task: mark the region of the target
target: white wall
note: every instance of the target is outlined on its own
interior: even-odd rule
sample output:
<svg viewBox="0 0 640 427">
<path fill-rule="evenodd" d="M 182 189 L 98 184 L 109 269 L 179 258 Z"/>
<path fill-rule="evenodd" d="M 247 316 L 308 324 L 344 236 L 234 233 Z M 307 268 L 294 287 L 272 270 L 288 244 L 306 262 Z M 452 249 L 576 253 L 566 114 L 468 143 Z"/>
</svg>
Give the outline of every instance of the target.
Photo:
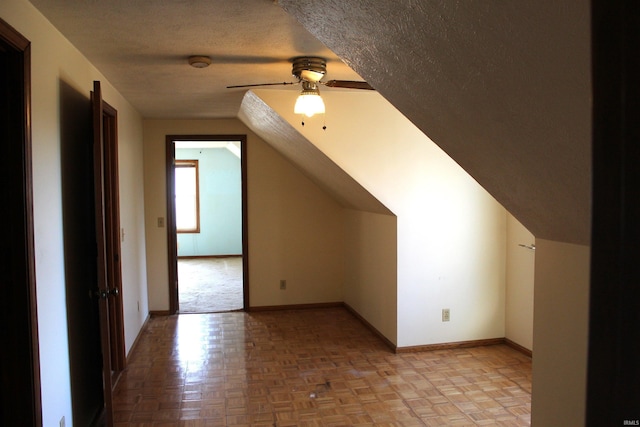
<svg viewBox="0 0 640 427">
<path fill-rule="evenodd" d="M 55 427 L 64 415 L 68 426 L 72 425 L 69 359 L 68 350 L 62 217 L 60 85 L 64 83 L 78 92 L 86 95 L 88 109 L 93 80 L 101 80 L 105 100 L 118 110 L 119 121 L 121 222 L 126 234 L 122 247 L 122 266 L 126 345 L 130 347 L 145 318 L 146 308 L 146 273 L 144 265 L 143 208 L 141 202 L 143 195 L 141 167 L 142 161 L 142 123 L 139 115 L 92 65 L 26 0 L 3 0 L 0 4 L 0 17 L 31 41 L 33 177 L 37 295 L 43 414 L 43 425 Z M 141 308 L 139 313 L 136 301 L 140 301 Z"/>
<path fill-rule="evenodd" d="M 585 421 L 588 324 L 590 248 L 586 246 L 536 239 L 534 315 L 534 328 L 533 343 L 536 352 L 533 359 L 532 398 L 532 426 L 582 426 Z"/>
<path fill-rule="evenodd" d="M 511 214 L 507 214 L 507 238 L 506 261 L 506 292 L 505 337 L 529 350 L 533 350 L 533 318 L 535 250 L 528 249 L 518 245 L 535 245 L 535 237 L 515 218 Z"/>
<path fill-rule="evenodd" d="M 237 119 L 213 120 L 144 120 L 145 160 L 144 166 L 147 257 L 150 309 L 160 311 L 169 309 L 166 228 L 157 228 L 157 217 L 166 217 L 165 134 L 247 134 L 247 189 L 250 303 L 251 307 L 343 301 L 342 284 L 344 277 L 344 245 L 343 238 L 344 210 L 337 203 L 253 133 Z M 281 279 L 287 280 L 287 288 L 284 292 L 278 288 Z"/>
<path fill-rule="evenodd" d="M 304 128 L 300 124 L 301 119 L 292 113 L 296 92 L 281 90 L 255 90 L 256 94 L 365 188 L 397 215 L 397 326 L 397 345 L 402 347 L 447 342 L 504 337 L 506 212 L 500 205 L 451 159 L 376 92 L 344 92 L 323 90 L 327 111 L 326 117 L 306 119 Z M 451 309 L 451 322 L 441 323 L 442 308 Z M 321 130 L 326 122 L 327 130 Z"/>
</svg>

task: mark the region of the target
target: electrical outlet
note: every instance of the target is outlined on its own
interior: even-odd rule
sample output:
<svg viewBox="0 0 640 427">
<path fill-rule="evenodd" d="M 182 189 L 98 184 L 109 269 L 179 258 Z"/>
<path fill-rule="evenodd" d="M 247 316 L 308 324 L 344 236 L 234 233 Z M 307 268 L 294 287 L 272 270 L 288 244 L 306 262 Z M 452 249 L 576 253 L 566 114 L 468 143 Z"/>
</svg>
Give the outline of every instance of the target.
<svg viewBox="0 0 640 427">
<path fill-rule="evenodd" d="M 157 220 L 157 227 L 162 228 L 165 226 L 165 221 L 164 217 L 158 217 Z"/>
<path fill-rule="evenodd" d="M 447 309 L 442 309 L 442 322 L 449 322 L 450 320 L 450 309 L 446 308 Z"/>
<path fill-rule="evenodd" d="M 280 280 L 280 289 L 282 290 L 286 290 L 286 280 Z"/>
<path fill-rule="evenodd" d="M 65 417 L 64 415 L 60 420 L 59 422 L 59 426 L 61 427 L 65 427 L 66 424 Z"/>
</svg>

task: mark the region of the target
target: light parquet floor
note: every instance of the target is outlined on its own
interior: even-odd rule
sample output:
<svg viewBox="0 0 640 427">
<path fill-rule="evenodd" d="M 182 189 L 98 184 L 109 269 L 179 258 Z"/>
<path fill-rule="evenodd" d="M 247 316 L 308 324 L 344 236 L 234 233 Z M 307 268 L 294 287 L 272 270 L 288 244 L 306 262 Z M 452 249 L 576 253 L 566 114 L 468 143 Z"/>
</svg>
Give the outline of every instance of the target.
<svg viewBox="0 0 640 427">
<path fill-rule="evenodd" d="M 161 427 L 252 426 L 524 426 L 530 425 L 531 359 L 504 345 L 448 350 L 395 354 L 358 320 L 341 308 L 248 313 L 238 312 L 155 317 L 150 319 L 114 392 L 115 426 Z"/>
</svg>

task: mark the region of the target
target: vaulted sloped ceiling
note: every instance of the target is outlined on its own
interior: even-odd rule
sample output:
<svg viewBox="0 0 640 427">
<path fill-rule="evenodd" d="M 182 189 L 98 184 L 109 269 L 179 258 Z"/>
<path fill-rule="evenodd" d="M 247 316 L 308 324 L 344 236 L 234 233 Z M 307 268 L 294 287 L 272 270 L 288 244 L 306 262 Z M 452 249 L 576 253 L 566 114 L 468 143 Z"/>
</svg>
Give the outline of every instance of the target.
<svg viewBox="0 0 640 427">
<path fill-rule="evenodd" d="M 538 238 L 588 245 L 590 235 L 591 117 L 589 4 L 586 0 L 559 2 L 549 0 L 517 2 L 458 1 L 444 0 L 422 2 L 411 0 L 388 0 L 372 2 L 368 0 L 279 0 L 280 5 L 314 35 L 339 56 L 464 168 Z"/>
<path fill-rule="evenodd" d="M 240 119 L 255 132 L 259 135 L 306 175 L 317 185 L 329 194 L 344 207 L 359 210 L 382 214 L 393 215 L 393 213 L 306 138 L 254 93 L 249 90 L 243 99 L 239 115 Z"/>
</svg>

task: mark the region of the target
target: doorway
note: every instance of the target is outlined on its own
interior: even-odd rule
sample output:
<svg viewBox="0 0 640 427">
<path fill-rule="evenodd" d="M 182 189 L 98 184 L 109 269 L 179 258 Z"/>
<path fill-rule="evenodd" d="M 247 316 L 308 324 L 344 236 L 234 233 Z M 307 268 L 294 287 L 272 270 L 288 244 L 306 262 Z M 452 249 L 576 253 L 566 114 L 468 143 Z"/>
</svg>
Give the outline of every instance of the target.
<svg viewBox="0 0 640 427">
<path fill-rule="evenodd" d="M 167 223 L 169 254 L 170 313 L 199 313 L 243 310 L 248 307 L 248 262 L 246 236 L 246 135 L 176 135 L 167 137 Z"/>
<path fill-rule="evenodd" d="M 42 409 L 40 387 L 40 371 L 37 327 L 33 206 L 32 201 L 31 137 L 30 116 L 30 42 L 0 18 L 0 146 L 2 153 L 0 170 L 3 184 L 0 191 L 3 202 L 0 206 L 0 221 L 5 227 L 5 242 L 0 249 L 0 269 L 3 273 L 3 296 L 0 303 L 0 320 L 3 326 L 3 361 L 0 365 L 1 382 L 0 389 L 0 425 L 42 425 Z"/>
</svg>

